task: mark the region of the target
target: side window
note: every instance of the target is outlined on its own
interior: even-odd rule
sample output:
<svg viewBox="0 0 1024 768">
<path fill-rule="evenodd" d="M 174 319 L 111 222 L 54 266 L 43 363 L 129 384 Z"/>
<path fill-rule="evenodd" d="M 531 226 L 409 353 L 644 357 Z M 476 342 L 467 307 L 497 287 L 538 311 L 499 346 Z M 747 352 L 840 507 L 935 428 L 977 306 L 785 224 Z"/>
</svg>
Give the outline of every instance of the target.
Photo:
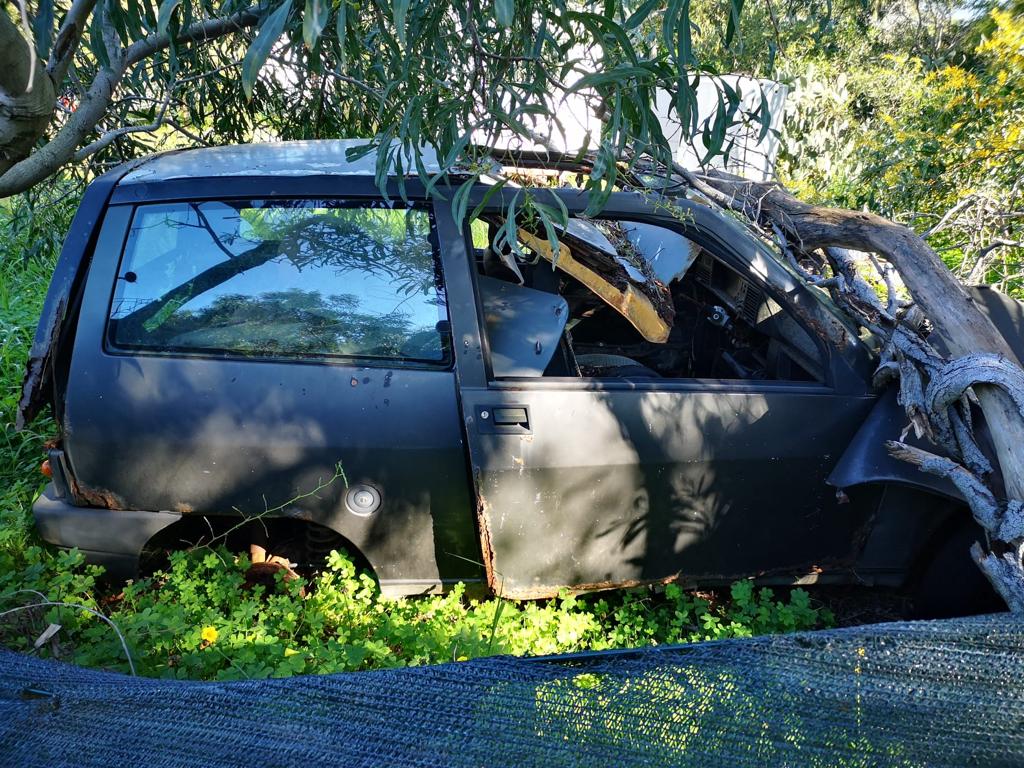
<svg viewBox="0 0 1024 768">
<path fill-rule="evenodd" d="M 359 206 L 337 201 L 302 200 L 189 202 L 143 205 L 135 210 L 114 292 L 108 327 L 109 344 L 122 349 L 264 357 L 335 357 L 442 364 L 447 361 L 449 344 L 444 332 L 447 315 L 430 212 L 426 210 Z"/>
<path fill-rule="evenodd" d="M 522 255 L 495 252 L 491 245 L 499 221 L 474 222 L 473 239 L 478 264 L 481 300 L 489 341 L 493 374 L 496 378 L 530 376 L 572 376 L 636 380 L 693 379 L 823 381 L 823 366 L 819 348 L 807 331 L 756 284 L 672 229 L 640 222 L 576 219 L 559 236 L 562 247 L 554 270 L 545 237 L 521 233 Z"/>
</svg>

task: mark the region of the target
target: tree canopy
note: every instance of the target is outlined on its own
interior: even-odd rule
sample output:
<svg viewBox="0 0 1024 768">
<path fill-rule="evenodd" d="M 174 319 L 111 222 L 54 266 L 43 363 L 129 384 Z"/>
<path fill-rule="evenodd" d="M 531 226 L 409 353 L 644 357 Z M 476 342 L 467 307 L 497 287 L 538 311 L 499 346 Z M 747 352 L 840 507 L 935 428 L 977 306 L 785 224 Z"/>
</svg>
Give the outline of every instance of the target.
<svg viewBox="0 0 1024 768">
<path fill-rule="evenodd" d="M 668 93 L 679 121 L 698 131 L 694 80 L 714 69 L 700 61 L 693 41 L 697 28 L 689 0 L 667 2 L 503 0 L 450 5 L 419 0 L 275 0 L 251 5 L 244 0 L 194 1 L 41 0 L 35 7 L 11 6 L 0 17 L 0 96 L 13 108 L 0 118 L 0 195 L 22 192 L 68 163 L 131 153 L 161 126 L 177 132 L 184 143 L 243 141 L 266 132 L 281 137 L 371 136 L 409 148 L 433 144 L 447 163 L 473 152 L 470 143 L 492 144 L 502 132 L 531 138 L 533 118 L 558 119 L 551 93 L 583 93 L 602 120 L 601 136 L 595 137 L 602 165 L 590 176 L 593 190 L 609 190 L 617 174 L 615 163 L 626 151 L 668 159 L 669 149 L 653 109 L 658 88 Z M 736 118 L 739 94 L 725 85 L 720 108 L 701 132 L 706 153 L 723 152 L 727 124 Z M 718 4 L 714 19 L 726 48 L 736 40 L 742 0 Z M 766 105 L 753 119 L 768 120 Z"/>
</svg>

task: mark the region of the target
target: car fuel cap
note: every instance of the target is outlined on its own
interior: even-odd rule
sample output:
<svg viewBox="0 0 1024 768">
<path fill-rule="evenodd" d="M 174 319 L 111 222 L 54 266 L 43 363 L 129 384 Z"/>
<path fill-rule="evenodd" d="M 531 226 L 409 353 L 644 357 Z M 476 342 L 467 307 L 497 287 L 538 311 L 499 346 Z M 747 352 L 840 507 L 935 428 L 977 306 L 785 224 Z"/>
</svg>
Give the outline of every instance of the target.
<svg viewBox="0 0 1024 768">
<path fill-rule="evenodd" d="M 361 516 L 368 516 L 377 510 L 381 503 L 381 495 L 375 488 L 364 484 L 350 486 L 345 498 L 346 507 L 354 514 Z"/>
</svg>

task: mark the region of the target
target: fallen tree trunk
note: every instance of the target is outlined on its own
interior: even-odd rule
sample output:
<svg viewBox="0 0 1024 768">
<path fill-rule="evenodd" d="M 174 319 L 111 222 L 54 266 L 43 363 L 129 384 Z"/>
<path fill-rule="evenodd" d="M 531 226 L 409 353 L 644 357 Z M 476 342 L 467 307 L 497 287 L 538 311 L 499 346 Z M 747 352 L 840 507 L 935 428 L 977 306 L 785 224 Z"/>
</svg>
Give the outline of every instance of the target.
<svg viewBox="0 0 1024 768">
<path fill-rule="evenodd" d="M 944 333 L 953 358 L 979 352 L 989 352 L 1013 359 L 1009 345 L 992 323 L 978 308 L 935 252 L 911 230 L 874 214 L 815 206 L 798 200 L 776 184 L 758 183 L 723 174 L 705 176 L 706 191 L 718 192 L 717 200 L 760 223 L 776 224 L 790 241 L 799 244 L 803 250 L 842 247 L 879 254 L 895 267 L 914 300 L 931 322 Z M 1002 389 L 981 385 L 975 390 L 991 429 L 1007 495 L 1017 499 L 1024 499 L 1024 419 L 1010 397 Z"/>
<path fill-rule="evenodd" d="M 954 362 L 944 365 L 923 339 L 919 343 L 893 327 L 888 340 L 894 368 L 903 376 L 922 376 L 928 384 L 920 384 L 921 402 L 913 403 L 907 388 L 901 388 L 901 400 L 914 421 L 913 408 L 925 422 L 921 427 L 948 452 L 970 467 L 895 443 L 889 445 L 890 453 L 927 471 L 956 479 L 968 474 L 973 482 L 957 482 L 976 518 L 989 534 L 990 552 L 974 551 L 975 559 L 1012 610 L 1024 613 L 1024 530 L 1016 524 L 1024 497 L 1024 377 L 1006 340 L 970 298 L 933 249 L 913 231 L 874 214 L 816 206 L 796 199 L 777 184 L 754 182 L 723 173 L 697 175 L 677 169 L 692 187 L 721 205 L 739 212 L 766 230 L 781 234 L 791 246 L 803 252 L 843 247 L 879 255 L 895 268 L 918 307 L 946 341 Z M 989 427 L 999 472 L 995 473 L 972 440 L 966 395 L 972 391 Z M 935 393 L 956 376 L 958 383 L 949 397 L 939 398 Z M 958 404 L 963 410 L 957 414 L 949 411 Z M 951 419 L 960 419 L 960 431 L 955 423 L 947 425 Z M 911 366 L 928 369 L 915 374 Z"/>
</svg>

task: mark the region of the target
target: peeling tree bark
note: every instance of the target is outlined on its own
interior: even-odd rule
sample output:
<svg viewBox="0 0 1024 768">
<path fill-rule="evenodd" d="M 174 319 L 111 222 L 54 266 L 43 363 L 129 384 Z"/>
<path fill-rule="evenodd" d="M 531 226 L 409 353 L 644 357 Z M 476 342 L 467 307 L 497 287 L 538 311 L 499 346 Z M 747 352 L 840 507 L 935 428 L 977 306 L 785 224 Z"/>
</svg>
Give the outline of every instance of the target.
<svg viewBox="0 0 1024 768">
<path fill-rule="evenodd" d="M 56 96 L 53 82 L 45 71 L 41 62 L 33 56 L 30 46 L 7 13 L 0 13 L 0 178 L 14 165 L 28 156 L 38 140 L 43 134 L 53 114 Z"/>
<path fill-rule="evenodd" d="M 717 200 L 761 223 L 775 223 L 789 240 L 808 250 L 838 246 L 880 254 L 895 267 L 915 301 L 932 323 L 941 328 L 953 356 L 960 357 L 979 352 L 990 352 L 1013 360 L 1014 356 L 1007 343 L 991 322 L 978 308 L 935 252 L 911 230 L 874 214 L 815 206 L 798 200 L 775 184 L 757 183 L 723 174 L 694 178 L 695 185 L 715 195 Z M 1011 397 L 1001 388 L 980 384 L 974 388 L 991 431 L 1008 498 L 1024 500 L 1024 418 Z"/>
</svg>

